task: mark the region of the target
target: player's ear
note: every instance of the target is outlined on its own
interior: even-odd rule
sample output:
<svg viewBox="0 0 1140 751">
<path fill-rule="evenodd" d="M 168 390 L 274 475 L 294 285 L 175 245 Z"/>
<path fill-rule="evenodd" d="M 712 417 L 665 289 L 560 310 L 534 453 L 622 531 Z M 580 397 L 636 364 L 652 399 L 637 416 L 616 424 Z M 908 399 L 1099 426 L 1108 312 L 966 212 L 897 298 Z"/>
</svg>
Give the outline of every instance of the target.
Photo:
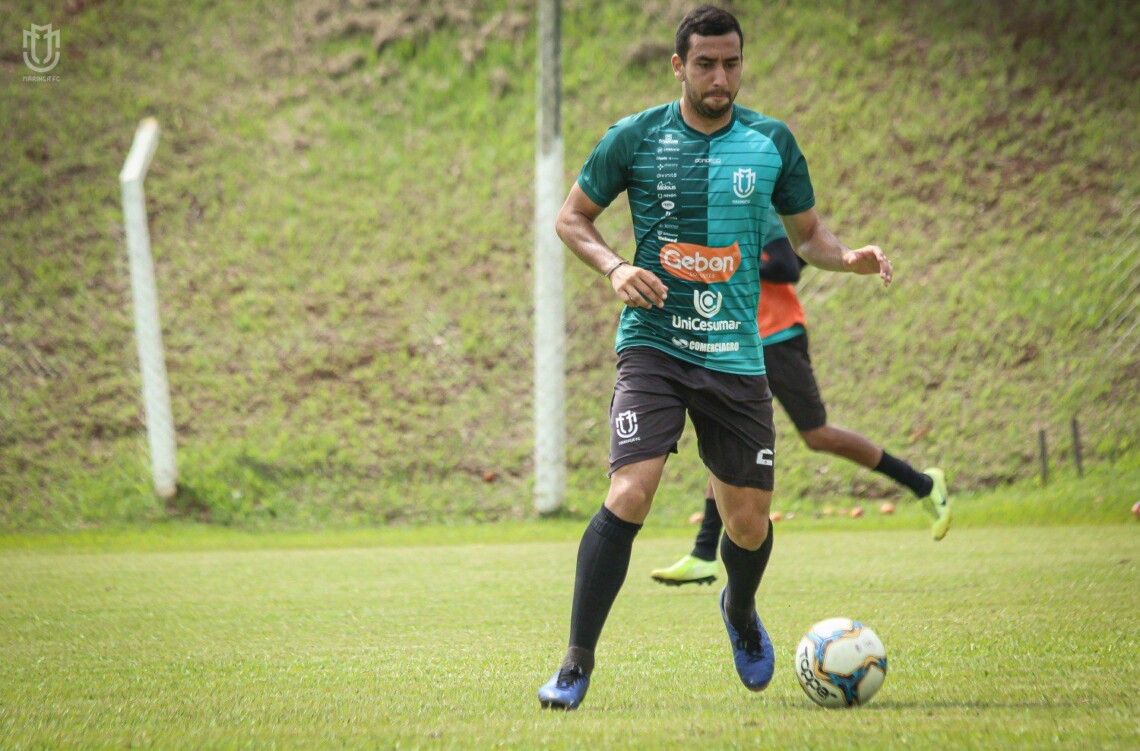
<svg viewBox="0 0 1140 751">
<path fill-rule="evenodd" d="M 675 77 L 678 81 L 683 82 L 684 80 L 684 71 L 683 62 L 680 57 L 680 56 L 674 53 L 672 56 L 671 61 Z"/>
</svg>

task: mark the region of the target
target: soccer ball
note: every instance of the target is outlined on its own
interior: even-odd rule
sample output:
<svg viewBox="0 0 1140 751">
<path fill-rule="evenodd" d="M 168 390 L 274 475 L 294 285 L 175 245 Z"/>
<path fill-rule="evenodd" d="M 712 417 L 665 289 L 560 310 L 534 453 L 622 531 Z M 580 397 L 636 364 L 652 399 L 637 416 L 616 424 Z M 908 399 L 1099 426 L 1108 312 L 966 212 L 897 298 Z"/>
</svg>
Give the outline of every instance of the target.
<svg viewBox="0 0 1140 751">
<path fill-rule="evenodd" d="M 797 648 L 795 658 L 795 672 L 804 691 L 813 701 L 825 707 L 847 707 L 867 703 L 881 687 L 887 671 L 887 661 L 885 649 L 881 641 L 871 629 L 858 622 L 845 618 L 833 618 L 816 623 L 806 634 Z"/>
</svg>

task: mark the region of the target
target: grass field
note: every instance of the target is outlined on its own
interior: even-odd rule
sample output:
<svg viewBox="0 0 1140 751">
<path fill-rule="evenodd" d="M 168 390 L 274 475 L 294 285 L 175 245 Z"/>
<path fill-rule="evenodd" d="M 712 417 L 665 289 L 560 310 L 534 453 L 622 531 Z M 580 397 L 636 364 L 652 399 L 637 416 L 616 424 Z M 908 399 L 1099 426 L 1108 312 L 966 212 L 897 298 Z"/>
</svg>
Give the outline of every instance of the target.
<svg viewBox="0 0 1140 751">
<path fill-rule="evenodd" d="M 647 533 L 635 546 L 631 571 L 603 638 L 592 689 L 580 712 L 565 715 L 540 711 L 534 693 L 559 661 L 566 635 L 578 524 L 557 523 L 565 539 L 514 543 L 465 542 L 450 534 L 451 544 L 409 544 L 378 538 L 368 547 L 275 548 L 233 551 L 225 534 L 205 529 L 186 552 L 133 552 L 137 539 L 110 552 L 2 545 L 0 569 L 0 747 L 7 749 L 73 747 L 491 748 L 1135 748 L 1140 734 L 1140 599 L 1140 553 L 1133 526 L 959 529 L 937 546 L 918 530 L 777 533 L 777 549 L 761 592 L 761 612 L 777 646 L 778 672 L 768 692 L 753 696 L 737 683 L 715 603 L 715 588 L 666 589 L 650 582 L 646 571 L 683 553 L 688 538 Z M 841 613 L 874 626 L 888 647 L 891 673 L 874 702 L 855 711 L 824 711 L 804 697 L 789 666 L 795 644 L 811 622 Z"/>
</svg>

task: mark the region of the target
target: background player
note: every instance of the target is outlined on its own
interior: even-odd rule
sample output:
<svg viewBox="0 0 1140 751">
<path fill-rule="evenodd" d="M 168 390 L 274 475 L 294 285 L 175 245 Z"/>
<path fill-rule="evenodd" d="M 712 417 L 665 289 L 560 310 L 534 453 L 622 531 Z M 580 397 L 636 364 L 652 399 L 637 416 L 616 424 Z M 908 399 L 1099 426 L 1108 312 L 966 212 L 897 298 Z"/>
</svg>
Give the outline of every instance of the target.
<svg viewBox="0 0 1140 751">
<path fill-rule="evenodd" d="M 908 463 L 893 456 L 861 434 L 830 425 L 811 364 L 805 314 L 794 290 L 804 263 L 794 251 L 774 211 L 770 216 L 768 241 L 763 250 L 760 267 L 761 293 L 758 311 L 758 328 L 763 342 L 765 365 L 770 389 L 787 413 L 809 449 L 843 457 L 889 477 L 912 491 L 935 517 L 932 529 L 933 539 L 942 540 L 951 525 L 952 512 L 943 471 L 932 467 L 920 473 Z M 711 481 L 707 484 L 704 516 L 692 552 L 669 567 L 650 572 L 654 579 L 666 584 L 708 583 L 715 580 L 717 547 L 723 526 L 716 506 Z"/>
</svg>

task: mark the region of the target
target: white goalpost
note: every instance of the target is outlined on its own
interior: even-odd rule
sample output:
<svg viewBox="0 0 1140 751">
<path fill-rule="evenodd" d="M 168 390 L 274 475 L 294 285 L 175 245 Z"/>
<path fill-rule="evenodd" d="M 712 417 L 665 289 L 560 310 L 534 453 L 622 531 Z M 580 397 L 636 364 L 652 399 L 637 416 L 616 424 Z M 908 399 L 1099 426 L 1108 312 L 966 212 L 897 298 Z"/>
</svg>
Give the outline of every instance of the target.
<svg viewBox="0 0 1140 751">
<path fill-rule="evenodd" d="M 554 227 L 560 205 L 563 164 L 563 145 L 560 118 L 560 0 L 540 0 L 538 11 L 538 64 L 539 70 L 535 182 L 534 243 L 534 507 L 540 514 L 547 514 L 560 510 L 565 493 L 566 473 L 565 448 L 565 347 L 563 249 Z"/>
<path fill-rule="evenodd" d="M 177 491 L 176 441 L 162 341 L 157 292 L 153 266 L 143 183 L 158 143 L 159 127 L 155 118 L 147 118 L 141 122 L 135 134 L 132 145 L 119 177 L 120 182 L 133 297 L 136 339 L 141 372 L 146 423 L 154 487 L 159 497 L 172 498 Z"/>
</svg>

